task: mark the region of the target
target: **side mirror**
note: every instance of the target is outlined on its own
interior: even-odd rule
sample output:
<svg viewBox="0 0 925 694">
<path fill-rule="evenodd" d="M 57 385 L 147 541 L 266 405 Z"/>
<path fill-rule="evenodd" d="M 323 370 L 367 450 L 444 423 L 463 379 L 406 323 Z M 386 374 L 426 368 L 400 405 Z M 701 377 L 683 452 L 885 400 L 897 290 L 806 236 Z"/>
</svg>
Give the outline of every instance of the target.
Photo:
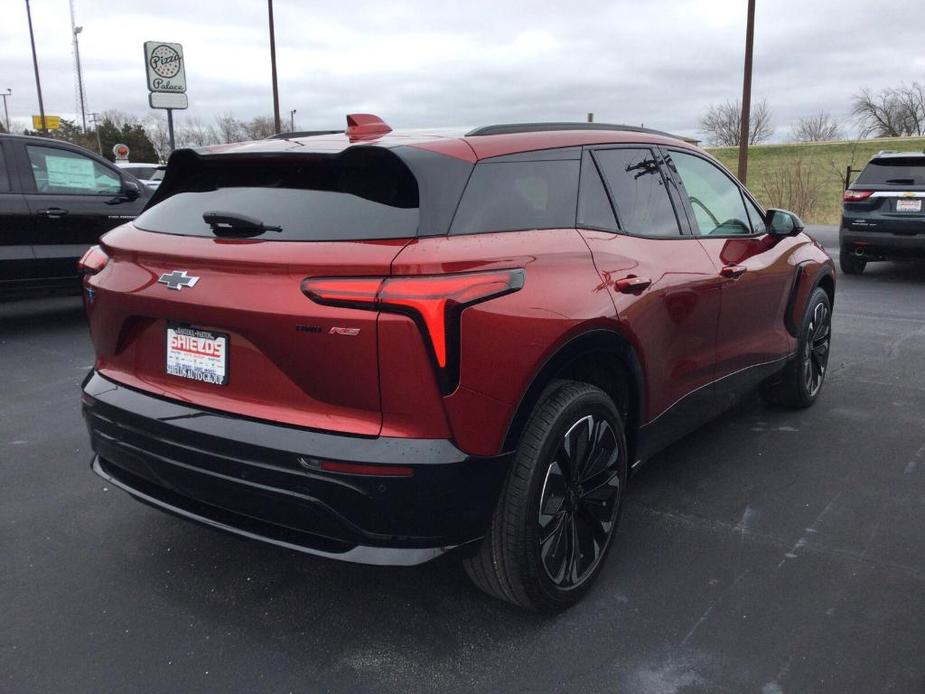
<svg viewBox="0 0 925 694">
<path fill-rule="evenodd" d="M 768 209 L 766 217 L 766 222 L 769 233 L 774 236 L 784 237 L 797 235 L 803 231 L 805 226 L 801 219 L 794 213 L 786 210 L 776 209 Z"/>
<path fill-rule="evenodd" d="M 126 200 L 131 201 L 138 199 L 141 195 L 141 188 L 136 182 L 124 179 L 122 189 L 122 195 Z"/>
</svg>

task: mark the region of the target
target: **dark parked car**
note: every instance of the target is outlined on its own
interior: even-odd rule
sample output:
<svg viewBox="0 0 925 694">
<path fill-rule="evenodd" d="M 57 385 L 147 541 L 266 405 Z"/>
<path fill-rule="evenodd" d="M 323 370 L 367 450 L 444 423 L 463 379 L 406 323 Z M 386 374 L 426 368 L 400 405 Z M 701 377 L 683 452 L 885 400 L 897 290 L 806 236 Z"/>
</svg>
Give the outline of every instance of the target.
<svg viewBox="0 0 925 694">
<path fill-rule="evenodd" d="M 870 160 L 854 182 L 844 193 L 843 213 L 840 230 L 840 264 L 842 271 L 848 274 L 861 274 L 870 261 L 925 259 L 925 152 L 882 152 Z"/>
<path fill-rule="evenodd" d="M 76 267 L 77 260 L 105 232 L 137 216 L 151 195 L 134 177 L 118 170 L 112 163 L 81 147 L 47 138 L 0 134 L 0 295 L 25 294 L 57 290 L 80 290 Z"/>
<path fill-rule="evenodd" d="M 346 133 L 176 152 L 163 183 L 140 218 L 110 233 L 84 258 L 86 303 L 97 359 L 81 396 L 99 475 L 146 503 L 207 525 L 324 557 L 374 564 L 418 564 L 455 549 L 476 585 L 498 597 L 532 609 L 558 610 L 577 602 L 597 576 L 613 540 L 630 471 L 675 440 L 722 412 L 741 394 L 760 386 L 773 401 L 799 409 L 817 400 L 827 369 L 835 266 L 788 211 L 765 210 L 721 165 L 702 151 L 666 134 L 620 126 L 561 124 L 489 126 L 464 134 L 394 134 L 373 116 L 351 116 Z"/>
</svg>

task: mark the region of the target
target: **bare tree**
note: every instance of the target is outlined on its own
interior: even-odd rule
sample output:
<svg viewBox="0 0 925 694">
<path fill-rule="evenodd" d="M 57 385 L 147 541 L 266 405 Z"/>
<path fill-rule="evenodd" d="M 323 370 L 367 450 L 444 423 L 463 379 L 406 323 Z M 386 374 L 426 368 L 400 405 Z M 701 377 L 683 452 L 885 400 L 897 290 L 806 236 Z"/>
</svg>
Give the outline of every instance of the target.
<svg viewBox="0 0 925 694">
<path fill-rule="evenodd" d="M 803 161 L 800 156 L 780 160 L 767 171 L 762 183 L 763 201 L 771 207 L 791 210 L 804 219 L 813 219 L 819 197 L 823 187 L 818 168 L 813 162 Z"/>
<path fill-rule="evenodd" d="M 709 142 L 717 146 L 738 146 L 740 141 L 741 113 L 741 103 L 737 100 L 711 105 L 702 119 L 700 125 L 701 131 L 705 133 Z M 752 145 L 767 141 L 772 135 L 774 130 L 771 121 L 772 115 L 765 99 L 752 105 L 750 116 L 749 139 L 748 144 Z"/>
<path fill-rule="evenodd" d="M 925 135 L 925 86 L 915 81 L 914 84 L 884 89 L 874 94 L 869 88 L 864 88 L 854 96 L 852 112 L 865 136 L 885 137 L 918 136 Z"/>
<path fill-rule="evenodd" d="M 272 117 L 268 116 L 257 116 L 251 120 L 242 124 L 243 131 L 246 138 L 251 140 L 264 139 L 276 133 Z"/>
<path fill-rule="evenodd" d="M 166 161 L 170 154 L 170 147 L 169 134 L 167 126 L 166 117 L 158 113 L 147 117 L 144 124 L 144 129 L 158 156 L 161 161 Z"/>
<path fill-rule="evenodd" d="M 215 130 L 217 138 L 220 143 L 230 143 L 239 142 L 249 139 L 245 133 L 245 125 L 230 113 L 225 113 L 215 117 Z"/>
<path fill-rule="evenodd" d="M 793 128 L 793 139 L 798 142 L 819 142 L 837 140 L 841 131 L 839 122 L 828 111 L 820 111 L 812 115 L 801 118 Z"/>
<path fill-rule="evenodd" d="M 200 147 L 219 143 L 215 130 L 211 127 L 204 124 L 199 118 L 193 117 L 184 119 L 183 123 L 179 125 L 176 130 L 176 142 L 178 147 Z"/>
</svg>

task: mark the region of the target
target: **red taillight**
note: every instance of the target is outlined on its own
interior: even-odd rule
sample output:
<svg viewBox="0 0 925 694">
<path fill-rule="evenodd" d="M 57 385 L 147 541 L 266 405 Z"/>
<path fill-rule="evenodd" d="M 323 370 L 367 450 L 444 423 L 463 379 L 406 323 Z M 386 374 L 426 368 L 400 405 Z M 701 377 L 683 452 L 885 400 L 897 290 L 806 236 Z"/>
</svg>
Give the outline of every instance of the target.
<svg viewBox="0 0 925 694">
<path fill-rule="evenodd" d="M 102 270 L 110 260 L 109 256 L 103 251 L 99 245 L 93 245 L 88 249 L 78 261 L 77 266 L 79 275 L 91 275 L 96 274 Z"/>
<path fill-rule="evenodd" d="M 322 471 L 348 474 L 372 476 L 405 477 L 412 476 L 414 472 L 413 468 L 409 466 L 396 465 L 352 463 L 322 460 L 319 466 Z"/>
<path fill-rule="evenodd" d="M 314 301 L 321 304 L 404 313 L 414 317 L 428 338 L 438 365 L 442 369 L 448 365 L 449 335 L 458 328 L 458 315 L 465 307 L 520 290 L 524 282 L 524 271 L 519 268 L 493 271 L 433 276 L 405 276 L 384 278 L 310 278 L 303 281 L 301 290 Z"/>
<path fill-rule="evenodd" d="M 843 201 L 849 202 L 865 200 L 873 194 L 872 191 L 861 191 L 848 189 L 844 191 Z"/>
</svg>

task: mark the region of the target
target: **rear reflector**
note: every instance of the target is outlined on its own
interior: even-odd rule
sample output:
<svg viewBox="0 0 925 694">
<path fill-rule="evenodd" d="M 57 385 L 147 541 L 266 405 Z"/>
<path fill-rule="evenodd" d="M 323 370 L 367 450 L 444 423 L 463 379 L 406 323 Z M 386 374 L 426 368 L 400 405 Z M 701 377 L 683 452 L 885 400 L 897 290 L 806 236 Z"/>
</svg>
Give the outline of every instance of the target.
<svg viewBox="0 0 925 694">
<path fill-rule="evenodd" d="M 372 476 L 405 477 L 412 476 L 414 472 L 413 468 L 408 466 L 392 465 L 379 465 L 330 461 L 322 460 L 320 466 L 321 471 L 349 474 Z"/>
<path fill-rule="evenodd" d="M 460 312 L 468 306 L 518 291 L 524 284 L 524 269 L 506 269 L 494 271 L 428 276 L 406 276 L 383 278 L 309 278 L 303 281 L 302 290 L 309 298 L 320 304 L 407 314 L 417 321 L 428 339 L 438 366 L 442 369 L 448 365 L 449 337 L 457 331 Z"/>
<path fill-rule="evenodd" d="M 88 249 L 78 261 L 77 266 L 79 275 L 91 275 L 96 274 L 102 270 L 110 260 L 109 256 L 103 251 L 99 245 L 93 245 Z"/>
<path fill-rule="evenodd" d="M 859 201 L 864 200 L 868 198 L 873 194 L 872 191 L 858 191 L 849 189 L 844 192 L 843 201 Z"/>
</svg>

